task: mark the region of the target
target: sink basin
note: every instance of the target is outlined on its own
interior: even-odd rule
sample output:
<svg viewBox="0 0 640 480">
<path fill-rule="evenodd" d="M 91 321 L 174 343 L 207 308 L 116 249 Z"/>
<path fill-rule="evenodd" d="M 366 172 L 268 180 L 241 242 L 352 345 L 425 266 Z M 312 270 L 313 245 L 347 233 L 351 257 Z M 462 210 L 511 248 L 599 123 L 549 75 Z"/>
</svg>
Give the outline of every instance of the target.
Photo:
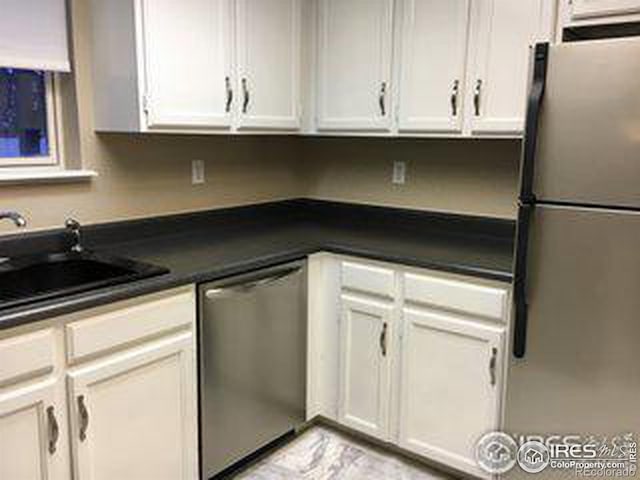
<svg viewBox="0 0 640 480">
<path fill-rule="evenodd" d="M 79 253 L 61 253 L 14 258 L 0 263 L 0 309 L 6 309 L 34 302 L 129 282 L 169 272 L 167 269 L 131 260 L 86 251 Z"/>
</svg>

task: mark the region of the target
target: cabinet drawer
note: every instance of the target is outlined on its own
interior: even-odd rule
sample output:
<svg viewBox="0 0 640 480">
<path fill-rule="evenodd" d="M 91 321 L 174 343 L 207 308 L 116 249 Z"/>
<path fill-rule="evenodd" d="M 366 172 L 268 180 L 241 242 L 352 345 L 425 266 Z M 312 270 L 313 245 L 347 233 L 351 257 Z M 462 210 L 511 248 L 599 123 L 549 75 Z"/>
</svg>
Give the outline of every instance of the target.
<svg viewBox="0 0 640 480">
<path fill-rule="evenodd" d="M 54 335 L 51 329 L 11 338 L 0 341 L 0 387 L 15 383 L 52 372 L 55 364 Z"/>
<path fill-rule="evenodd" d="M 390 298 L 394 297 L 395 274 L 392 270 L 384 268 L 361 264 L 348 262 L 343 262 L 342 267 L 342 288 L 348 289 Z"/>
<path fill-rule="evenodd" d="M 463 313 L 502 321 L 506 319 L 508 295 L 507 289 L 482 285 L 456 280 L 431 276 L 411 274 L 405 274 L 404 282 L 405 298 L 408 302 L 412 302 Z"/>
<path fill-rule="evenodd" d="M 66 325 L 67 353 L 68 361 L 73 362 L 100 354 L 104 354 L 117 349 L 182 328 L 188 328 L 195 324 L 195 291 L 191 288 L 175 290 L 122 302 L 103 308 L 82 313 L 82 317 Z"/>
</svg>

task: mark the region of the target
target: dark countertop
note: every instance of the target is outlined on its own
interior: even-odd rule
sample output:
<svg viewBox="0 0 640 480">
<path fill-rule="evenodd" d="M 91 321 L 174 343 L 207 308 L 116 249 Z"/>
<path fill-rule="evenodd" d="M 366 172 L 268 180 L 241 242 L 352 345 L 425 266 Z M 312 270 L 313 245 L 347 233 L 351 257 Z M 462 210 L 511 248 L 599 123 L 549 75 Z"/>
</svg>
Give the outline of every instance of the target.
<svg viewBox="0 0 640 480">
<path fill-rule="evenodd" d="M 513 236 L 514 224 L 510 221 L 428 213 L 414 211 L 305 200 L 295 200 L 249 207 L 87 227 L 85 233 L 86 246 L 94 250 L 170 268 L 171 273 L 148 279 L 25 306 L 0 312 L 0 330 L 128 298 L 178 286 L 209 281 L 300 258 L 321 251 L 343 254 L 509 282 L 512 278 Z M 61 231 L 28 235 L 20 242 L 0 239 L 0 257 L 30 248 L 64 248 L 69 240 Z"/>
</svg>

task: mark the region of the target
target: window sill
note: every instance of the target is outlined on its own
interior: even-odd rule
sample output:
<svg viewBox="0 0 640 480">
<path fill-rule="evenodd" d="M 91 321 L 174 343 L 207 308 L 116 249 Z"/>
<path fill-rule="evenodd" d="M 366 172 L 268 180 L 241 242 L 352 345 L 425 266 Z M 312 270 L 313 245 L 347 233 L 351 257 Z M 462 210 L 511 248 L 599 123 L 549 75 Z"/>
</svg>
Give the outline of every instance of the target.
<svg viewBox="0 0 640 480">
<path fill-rule="evenodd" d="M 0 185 L 5 184 L 31 184 L 54 183 L 63 183 L 89 181 L 94 177 L 98 176 L 97 172 L 90 170 L 41 170 L 27 171 L 27 169 L 2 171 L 0 168 Z"/>
</svg>

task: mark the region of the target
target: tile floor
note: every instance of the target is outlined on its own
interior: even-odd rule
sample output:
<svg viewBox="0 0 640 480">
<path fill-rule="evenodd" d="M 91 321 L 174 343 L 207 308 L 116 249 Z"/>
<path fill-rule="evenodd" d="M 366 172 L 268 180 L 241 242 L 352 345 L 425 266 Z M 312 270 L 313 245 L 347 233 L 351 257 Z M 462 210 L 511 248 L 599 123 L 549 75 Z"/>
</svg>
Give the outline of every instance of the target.
<svg viewBox="0 0 640 480">
<path fill-rule="evenodd" d="M 447 480 L 455 478 L 395 455 L 391 454 L 324 427 L 315 427 L 267 457 L 237 476 L 237 480 L 361 480 Z"/>
</svg>

